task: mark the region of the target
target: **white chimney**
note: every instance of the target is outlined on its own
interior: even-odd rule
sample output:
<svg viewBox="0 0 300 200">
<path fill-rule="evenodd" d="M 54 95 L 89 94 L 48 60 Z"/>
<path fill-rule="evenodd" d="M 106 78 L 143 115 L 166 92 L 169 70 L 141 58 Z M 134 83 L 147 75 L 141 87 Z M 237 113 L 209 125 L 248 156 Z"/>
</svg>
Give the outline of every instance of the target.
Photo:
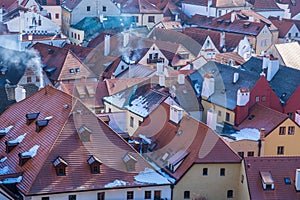
<svg viewBox="0 0 300 200">
<path fill-rule="evenodd" d="M 233 75 L 233 83 L 236 83 L 238 81 L 239 77 L 239 73 L 235 72 Z"/>
<path fill-rule="evenodd" d="M 238 88 L 237 95 L 237 106 L 244 106 L 249 102 L 250 98 L 250 90 L 247 88 L 240 88 L 239 90 Z"/>
<path fill-rule="evenodd" d="M 267 68 L 268 68 L 270 60 L 269 57 L 263 57 L 263 61 L 262 68 L 263 70 Z"/>
<path fill-rule="evenodd" d="M 214 93 L 215 86 L 215 82 L 214 78 L 212 74 L 206 74 L 205 73 L 204 78 L 202 89 L 201 96 L 208 98 Z"/>
<path fill-rule="evenodd" d="M 0 8 L 0 22 L 3 22 L 3 8 Z"/>
<path fill-rule="evenodd" d="M 110 35 L 105 35 L 104 44 L 104 56 L 108 56 L 108 55 L 110 52 Z"/>
<path fill-rule="evenodd" d="M 123 47 L 126 47 L 128 45 L 129 41 L 129 33 L 127 32 L 123 32 Z"/>
<path fill-rule="evenodd" d="M 33 40 L 33 35 L 32 34 L 28 34 L 28 40 L 31 41 Z"/>
<path fill-rule="evenodd" d="M 220 35 L 220 47 L 224 47 L 225 45 L 225 32 L 221 32 Z"/>
<path fill-rule="evenodd" d="M 23 87 L 18 85 L 15 89 L 15 98 L 17 102 L 18 102 L 26 98 L 26 91 Z"/>
<path fill-rule="evenodd" d="M 218 112 L 214 111 L 212 108 L 208 110 L 207 113 L 207 126 L 209 126 L 212 130 L 216 130 L 217 122 L 217 113 Z"/>
<path fill-rule="evenodd" d="M 300 127 L 300 110 L 297 110 L 295 113 L 295 121 Z"/>
<path fill-rule="evenodd" d="M 267 80 L 269 81 L 273 80 L 272 79 L 278 71 L 279 69 L 279 60 L 276 58 L 270 58 L 268 67 L 267 72 Z"/>
<path fill-rule="evenodd" d="M 300 169 L 296 169 L 296 174 L 295 181 L 296 191 L 300 191 Z"/>
<path fill-rule="evenodd" d="M 183 74 L 178 74 L 178 82 L 181 86 L 182 85 L 185 83 L 185 75 Z"/>
<path fill-rule="evenodd" d="M 163 75 L 159 75 L 159 84 L 161 87 L 165 87 L 165 76 Z"/>
<path fill-rule="evenodd" d="M 183 116 L 183 112 L 184 110 L 178 106 L 174 105 L 170 105 L 170 121 L 171 121 L 176 124 L 178 124 L 182 118 Z"/>
<path fill-rule="evenodd" d="M 253 16 L 249 16 L 248 22 L 249 21 L 250 22 L 254 22 L 254 17 Z"/>
<path fill-rule="evenodd" d="M 231 23 L 233 23 L 234 22 L 236 17 L 236 14 L 233 10 L 231 13 Z"/>
<path fill-rule="evenodd" d="M 164 71 L 164 63 L 162 62 L 157 62 L 157 75 L 163 75 Z"/>
<path fill-rule="evenodd" d="M 208 0 L 207 9 L 207 17 L 210 17 L 210 8 L 212 5 L 212 0 Z"/>
</svg>

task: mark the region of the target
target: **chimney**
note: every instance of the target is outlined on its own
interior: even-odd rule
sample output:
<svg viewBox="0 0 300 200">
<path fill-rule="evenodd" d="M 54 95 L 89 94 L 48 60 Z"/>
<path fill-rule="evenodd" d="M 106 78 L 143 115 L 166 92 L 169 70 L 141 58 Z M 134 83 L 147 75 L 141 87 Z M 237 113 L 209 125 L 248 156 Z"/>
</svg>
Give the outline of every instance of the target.
<svg viewBox="0 0 300 200">
<path fill-rule="evenodd" d="M 233 82 L 234 84 L 238 81 L 239 77 L 239 73 L 235 72 L 233 75 Z"/>
<path fill-rule="evenodd" d="M 184 85 L 185 81 L 185 75 L 183 74 L 178 74 L 178 84 L 183 85 Z"/>
<path fill-rule="evenodd" d="M 233 10 L 231 13 L 231 23 L 233 23 L 234 22 L 236 17 L 236 14 Z"/>
<path fill-rule="evenodd" d="M 165 87 L 166 86 L 165 83 L 165 76 L 163 75 L 159 75 L 159 84 L 161 87 Z"/>
<path fill-rule="evenodd" d="M 164 67 L 163 62 L 157 62 L 157 75 L 160 75 L 158 76 L 163 75 L 164 71 Z"/>
<path fill-rule="evenodd" d="M 110 35 L 105 35 L 104 44 L 104 56 L 108 56 L 108 55 L 110 52 Z"/>
<path fill-rule="evenodd" d="M 253 16 L 249 16 L 249 17 L 248 21 L 253 22 L 254 22 L 254 17 Z"/>
<path fill-rule="evenodd" d="M 265 140 L 265 128 L 261 128 L 260 131 L 260 140 L 263 141 Z"/>
<path fill-rule="evenodd" d="M 178 125 L 183 116 L 183 109 L 175 105 L 170 105 L 170 121 L 176 124 L 177 125 Z"/>
<path fill-rule="evenodd" d="M 126 47 L 128 45 L 129 41 L 129 32 L 124 32 L 122 33 L 123 35 L 123 47 Z"/>
<path fill-rule="evenodd" d="M 225 32 L 224 31 L 220 33 L 220 47 L 224 47 L 225 45 Z"/>
<path fill-rule="evenodd" d="M 208 0 L 207 9 L 207 17 L 210 17 L 210 8 L 212 5 L 212 0 Z"/>
<path fill-rule="evenodd" d="M 0 22 L 3 22 L 3 8 L 0 8 Z"/>
<path fill-rule="evenodd" d="M 33 35 L 32 34 L 28 34 L 28 40 L 31 41 L 33 40 Z"/>
<path fill-rule="evenodd" d="M 23 87 L 18 85 L 15 89 L 15 98 L 17 102 L 18 102 L 26 98 L 26 91 Z"/>
<path fill-rule="evenodd" d="M 208 98 L 214 93 L 215 86 L 215 82 L 214 78 L 212 74 L 206 74 L 204 75 L 204 79 L 203 83 L 201 96 L 202 96 L 207 99 Z"/>
<path fill-rule="evenodd" d="M 269 62 L 269 64 L 267 70 L 267 80 L 269 81 L 273 80 L 272 79 L 278 71 L 279 69 L 279 62 L 278 58 L 270 57 Z"/>
<path fill-rule="evenodd" d="M 295 121 L 300 127 L 300 110 L 297 110 L 295 113 Z"/>
<path fill-rule="evenodd" d="M 212 130 L 216 130 L 217 120 L 217 112 L 215 111 L 211 108 L 211 110 L 210 108 L 207 112 L 207 126 L 209 126 Z"/>
<path fill-rule="evenodd" d="M 246 106 L 250 99 L 250 90 L 247 88 L 240 88 L 239 90 L 238 88 L 237 95 L 237 106 Z"/>
<path fill-rule="evenodd" d="M 300 191 L 300 169 L 296 169 L 296 173 L 295 182 L 296 191 Z"/>
</svg>

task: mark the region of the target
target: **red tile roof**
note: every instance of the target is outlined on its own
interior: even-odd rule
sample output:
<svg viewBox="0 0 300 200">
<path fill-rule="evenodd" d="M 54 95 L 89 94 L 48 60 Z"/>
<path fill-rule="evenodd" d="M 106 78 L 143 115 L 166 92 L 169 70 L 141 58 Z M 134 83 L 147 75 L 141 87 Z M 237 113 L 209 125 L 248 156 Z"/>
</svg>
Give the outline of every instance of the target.
<svg viewBox="0 0 300 200">
<path fill-rule="evenodd" d="M 71 44 L 65 44 L 63 48 L 69 49 L 74 53 L 75 53 L 78 58 L 80 58 L 81 61 L 85 61 L 86 58 L 90 53 L 93 49 L 91 48 L 80 46 L 75 45 Z"/>
<path fill-rule="evenodd" d="M 265 136 L 266 136 L 284 121 L 289 117 L 287 115 L 272 109 L 259 104 L 255 104 L 250 110 L 249 115 L 249 117 L 244 120 L 236 129 L 240 130 L 244 128 L 255 128 L 259 130 L 262 128 L 266 129 L 265 130 Z"/>
<path fill-rule="evenodd" d="M 217 62 L 224 64 L 230 65 L 230 60 L 232 60 L 234 65 L 241 65 L 246 62 L 242 57 L 235 52 L 230 52 L 228 53 L 224 53 L 216 54 L 216 57 L 213 59 Z"/>
<path fill-rule="evenodd" d="M 162 11 L 158 9 L 155 5 L 146 0 L 134 0 L 128 1 L 120 0 L 116 0 L 117 3 L 118 1 L 121 5 L 121 11 L 122 13 L 139 14 L 158 14 L 162 13 Z"/>
<path fill-rule="evenodd" d="M 63 0 L 39 0 L 37 1 L 41 4 L 39 5 L 46 6 L 58 6 L 62 5 Z"/>
<path fill-rule="evenodd" d="M 189 116 L 184 115 L 180 122 L 177 126 L 173 123 L 169 121 L 169 114 L 170 106 L 164 103 L 154 110 L 150 115 L 141 125 L 136 131 L 133 136 L 138 138 L 140 133 L 151 139 L 153 143 L 157 143 L 157 145 L 152 152 L 147 153 L 147 156 L 154 162 L 169 173 L 173 177 L 177 180 L 181 178 L 189 169 L 194 163 L 239 163 L 241 159 L 218 135 L 204 124 L 196 120 Z M 186 156 L 180 166 L 173 173 L 166 167 L 168 159 L 175 155 L 178 155 L 180 152 Z M 166 155 L 165 161 L 162 159 Z"/>
<path fill-rule="evenodd" d="M 8 166 L 8 174 L 23 172 L 21 182 L 17 184 L 18 189 L 25 195 L 31 195 L 92 190 L 99 189 L 104 189 L 105 185 L 112 182 L 117 179 L 127 182 L 126 186 L 133 187 L 148 186 L 154 184 L 139 184 L 134 180 L 134 176 L 147 167 L 152 168 L 143 158 L 120 137 L 109 128 L 105 123 L 100 120 L 92 113 L 78 100 L 69 95 L 50 86 L 47 86 L 30 97 L 13 105 L 3 113 L 0 117 L 1 128 L 5 128 L 13 124 L 13 128 L 0 141 L 0 150 L 1 154 L 6 156 L 7 160 L 0 164 L 1 167 Z M 25 114 L 39 112 L 38 120 L 52 116 L 47 126 L 42 129 L 38 134 L 35 130 L 35 123 L 26 126 Z M 27 151 L 35 145 L 39 145 L 36 155 L 30 159 L 21 167 L 18 164 L 18 154 Z M 102 161 L 101 170 L 101 174 L 91 174 L 87 160 L 92 154 Z M 57 176 L 52 162 L 59 156 L 68 164 L 66 171 L 66 176 Z M 22 142 L 9 153 L 5 154 L 5 141 L 14 139 L 26 133 L 26 135 Z M 129 153 L 137 160 L 135 170 L 129 173 L 123 161 L 123 156 Z M 84 142 L 79 136 L 78 130 L 83 124 L 92 132 L 90 136 L 90 141 Z M 11 175 L 0 176 L 0 180 L 6 177 Z"/>
<path fill-rule="evenodd" d="M 271 20 L 274 25 L 279 29 L 279 38 L 285 38 L 288 33 L 294 24 L 294 23 L 290 21 L 276 20 Z"/>
<path fill-rule="evenodd" d="M 253 200 L 289 199 L 300 199 L 300 193 L 295 191 L 295 179 L 296 169 L 299 169 L 300 165 L 300 157 L 289 157 L 284 156 L 280 157 L 256 157 L 258 158 L 250 157 L 245 157 L 245 167 L 247 178 L 250 197 Z M 274 190 L 263 190 L 262 180 L 259 172 L 269 172 L 273 178 L 274 184 Z M 284 178 L 290 178 L 291 184 L 285 184 Z"/>
<path fill-rule="evenodd" d="M 256 10 L 281 10 L 278 5 L 277 5 L 275 0 L 262 0 L 264 1 L 258 0 L 249 0 L 251 1 L 247 0 L 253 5 L 255 11 Z"/>
<path fill-rule="evenodd" d="M 280 0 L 280 3 L 284 4 L 288 4 L 289 5 L 288 9 L 290 10 L 291 14 L 291 18 L 295 17 L 298 13 L 299 15 L 300 9 L 300 1 L 298 0 L 293 1 L 291 0 Z"/>
<path fill-rule="evenodd" d="M 212 7 L 244 7 L 245 5 L 245 0 L 234 0 L 236 1 L 228 0 L 212 0 Z M 208 5 L 208 0 L 184 0 L 181 2 L 187 3 L 199 5 Z"/>
</svg>

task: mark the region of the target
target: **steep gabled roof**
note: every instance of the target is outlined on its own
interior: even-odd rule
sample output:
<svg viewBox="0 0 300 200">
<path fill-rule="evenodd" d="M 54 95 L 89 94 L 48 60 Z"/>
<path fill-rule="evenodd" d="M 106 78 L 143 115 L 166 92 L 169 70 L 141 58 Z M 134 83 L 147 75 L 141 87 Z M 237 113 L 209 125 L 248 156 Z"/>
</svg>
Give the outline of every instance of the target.
<svg viewBox="0 0 300 200">
<path fill-rule="evenodd" d="M 259 0 L 246 0 L 253 5 L 253 9 L 256 11 L 267 11 L 282 10 L 278 5 L 277 5 L 275 0 L 265 0 L 263 1 Z"/>
<path fill-rule="evenodd" d="M 115 2 L 119 2 L 121 5 L 121 13 L 139 14 L 160 14 L 163 12 L 155 6 L 155 5 L 146 0 L 132 0 L 130 1 L 118 0 Z"/>
<path fill-rule="evenodd" d="M 150 145 L 157 144 L 151 151 L 144 154 L 148 157 L 161 168 L 173 177 L 178 181 L 189 169 L 193 164 L 216 163 L 239 163 L 241 159 L 218 135 L 204 124 L 185 114 L 177 126 L 173 122 L 169 121 L 170 106 L 164 102 L 153 112 L 150 115 L 141 125 L 132 136 L 137 137 L 141 134 L 152 140 Z M 176 160 L 180 163 L 182 161 L 178 168 L 173 172 L 167 167 L 168 163 L 175 160 Z"/>
<path fill-rule="evenodd" d="M 20 136 L 24 136 L 20 146 L 15 147 L 10 153 L 5 155 L 7 159 L 1 163 L 1 167 L 8 167 L 7 175 L 0 176 L 1 181 L 6 176 L 17 173 L 22 173 L 22 179 L 17 185 L 18 189 L 25 195 L 30 195 L 84 191 L 107 188 L 112 183 L 116 180 L 120 180 L 124 181 L 126 187 L 136 187 L 150 185 L 157 185 L 154 183 L 138 183 L 135 178 L 138 173 L 152 167 L 120 137 L 109 128 L 105 123 L 100 120 L 91 112 L 78 100 L 69 95 L 50 86 L 47 86 L 30 97 L 16 104 L 10 108 L 0 116 L 1 128 L 5 128 L 13 124 L 13 128 L 0 141 L 0 151 L 4 156 L 5 152 L 5 141 L 15 139 Z M 34 112 L 39 112 L 37 120 L 48 119 L 48 125 L 42 129 L 38 134 L 36 131 L 35 121 L 27 126 L 25 115 Z M 37 153 L 21 167 L 18 163 L 18 154 L 27 151 L 38 144 Z M 66 176 L 56 176 L 55 169 L 53 163 L 58 156 L 67 164 L 66 172 Z M 92 174 L 90 167 L 87 161 L 91 154 L 101 160 L 100 174 Z M 128 154 L 136 160 L 135 168 L 132 172 L 128 172 L 122 157 Z M 78 130 L 84 125 L 90 133 L 88 141 L 82 139 Z M 168 184 L 168 181 L 164 181 L 157 184 Z M 153 173 L 161 177 L 154 170 Z M 64 184 L 56 184 L 62 182 Z"/>
<path fill-rule="evenodd" d="M 218 8 L 225 7 L 244 7 L 246 2 L 245 0 L 216 0 L 212 0 L 212 7 L 220 7 Z M 208 0 L 184 0 L 181 2 L 186 3 L 199 5 L 206 6 L 208 5 Z"/>
<path fill-rule="evenodd" d="M 283 61 L 286 66 L 296 69 L 300 70 L 300 59 L 298 55 L 300 54 L 298 54 L 300 51 L 300 46 L 298 42 L 290 42 L 292 43 L 288 43 L 276 44 L 274 45 L 279 54 Z"/>
<path fill-rule="evenodd" d="M 298 0 L 277 0 L 278 3 L 283 4 L 288 4 L 288 8 L 291 14 L 291 18 L 292 18 L 299 14 L 300 10 L 300 1 Z"/>
<path fill-rule="evenodd" d="M 278 20 L 271 20 L 274 25 L 278 28 L 279 32 L 279 38 L 285 38 L 287 35 L 289 31 L 290 31 L 294 24 L 293 22 Z"/>
</svg>

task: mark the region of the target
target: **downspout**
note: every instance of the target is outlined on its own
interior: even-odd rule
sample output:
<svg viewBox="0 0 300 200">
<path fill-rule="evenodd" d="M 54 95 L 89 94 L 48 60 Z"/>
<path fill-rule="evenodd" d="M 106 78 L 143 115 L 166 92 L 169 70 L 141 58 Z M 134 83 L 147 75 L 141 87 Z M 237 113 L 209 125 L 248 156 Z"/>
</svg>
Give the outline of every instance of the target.
<svg viewBox="0 0 300 200">
<path fill-rule="evenodd" d="M 258 141 L 258 157 L 262 156 L 261 155 L 261 152 L 262 142 L 260 138 Z"/>
<path fill-rule="evenodd" d="M 170 185 L 171 191 L 171 200 L 173 200 L 173 194 L 174 184 L 172 184 Z"/>
</svg>

